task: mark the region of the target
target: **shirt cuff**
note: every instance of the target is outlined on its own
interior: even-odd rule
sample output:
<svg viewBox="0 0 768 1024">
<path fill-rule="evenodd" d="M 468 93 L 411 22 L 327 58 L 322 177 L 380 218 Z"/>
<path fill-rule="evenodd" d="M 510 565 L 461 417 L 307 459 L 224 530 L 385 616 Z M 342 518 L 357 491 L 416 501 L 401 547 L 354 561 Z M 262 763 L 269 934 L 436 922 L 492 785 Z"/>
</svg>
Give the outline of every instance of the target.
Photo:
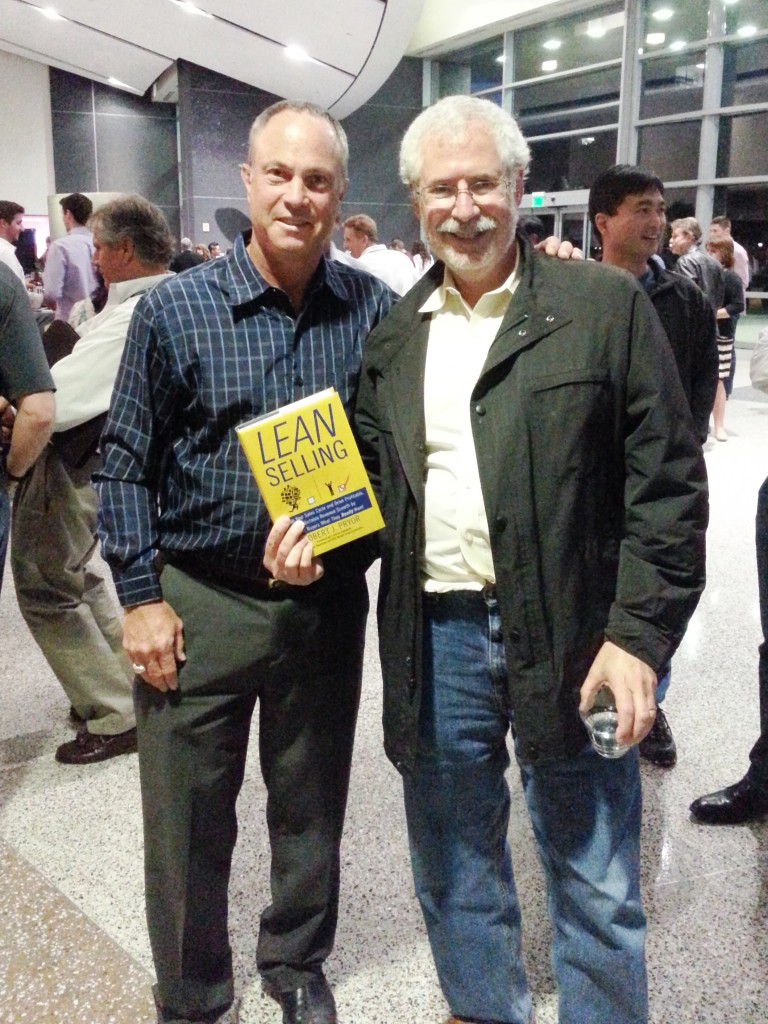
<svg viewBox="0 0 768 1024">
<path fill-rule="evenodd" d="M 151 603 L 163 599 L 159 576 L 153 565 L 144 565 L 134 567 L 123 572 L 113 572 L 114 581 L 119 602 L 125 608 Z"/>
</svg>

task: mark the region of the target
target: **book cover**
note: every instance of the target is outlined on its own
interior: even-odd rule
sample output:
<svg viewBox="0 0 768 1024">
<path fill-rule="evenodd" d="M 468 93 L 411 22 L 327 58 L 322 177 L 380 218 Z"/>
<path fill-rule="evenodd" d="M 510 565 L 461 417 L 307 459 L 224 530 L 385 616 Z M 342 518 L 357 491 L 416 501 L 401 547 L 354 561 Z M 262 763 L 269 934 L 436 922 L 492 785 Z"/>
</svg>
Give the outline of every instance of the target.
<svg viewBox="0 0 768 1024">
<path fill-rule="evenodd" d="M 262 496 L 273 522 L 283 514 L 303 521 L 312 541 L 315 556 L 382 528 L 384 524 L 340 397 L 332 387 L 240 425 L 236 430 Z"/>
</svg>

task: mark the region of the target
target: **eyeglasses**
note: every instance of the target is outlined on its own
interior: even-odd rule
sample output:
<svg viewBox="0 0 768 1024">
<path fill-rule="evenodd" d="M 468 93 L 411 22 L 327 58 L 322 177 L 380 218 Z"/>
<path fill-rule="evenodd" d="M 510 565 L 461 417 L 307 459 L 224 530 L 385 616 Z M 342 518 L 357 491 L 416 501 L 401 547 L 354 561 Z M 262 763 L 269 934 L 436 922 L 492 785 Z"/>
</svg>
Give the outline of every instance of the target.
<svg viewBox="0 0 768 1024">
<path fill-rule="evenodd" d="M 482 204 L 483 200 L 491 198 L 500 194 L 506 189 L 509 181 L 505 178 L 498 179 L 479 179 L 470 183 L 466 188 L 442 183 L 426 186 L 416 191 L 416 195 L 423 199 L 427 205 L 435 207 L 451 207 L 455 204 L 460 193 L 468 193 L 475 203 Z"/>
</svg>

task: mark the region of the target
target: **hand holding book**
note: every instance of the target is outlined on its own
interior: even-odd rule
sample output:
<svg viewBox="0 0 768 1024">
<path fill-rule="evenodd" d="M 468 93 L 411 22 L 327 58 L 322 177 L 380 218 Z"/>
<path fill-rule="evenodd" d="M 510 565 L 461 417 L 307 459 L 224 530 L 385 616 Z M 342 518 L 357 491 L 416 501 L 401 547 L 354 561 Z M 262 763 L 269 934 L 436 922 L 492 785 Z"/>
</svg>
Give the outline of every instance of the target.
<svg viewBox="0 0 768 1024">
<path fill-rule="evenodd" d="M 298 528 L 274 540 L 273 555 L 280 561 L 287 552 L 280 554 L 281 545 L 287 544 L 291 549 L 289 568 L 302 567 L 304 576 L 313 554 L 318 555 L 382 528 L 384 524 L 339 395 L 331 388 L 249 421 L 237 428 L 237 433 L 274 524 L 286 515 Z M 305 531 L 312 552 L 307 554 L 298 540 Z"/>
<path fill-rule="evenodd" d="M 264 564 L 274 579 L 296 586 L 306 586 L 318 581 L 324 574 L 323 561 L 315 556 L 311 538 L 306 534 L 304 524 L 301 520 L 292 520 L 287 516 L 280 516 L 273 525 L 265 547 Z"/>
</svg>

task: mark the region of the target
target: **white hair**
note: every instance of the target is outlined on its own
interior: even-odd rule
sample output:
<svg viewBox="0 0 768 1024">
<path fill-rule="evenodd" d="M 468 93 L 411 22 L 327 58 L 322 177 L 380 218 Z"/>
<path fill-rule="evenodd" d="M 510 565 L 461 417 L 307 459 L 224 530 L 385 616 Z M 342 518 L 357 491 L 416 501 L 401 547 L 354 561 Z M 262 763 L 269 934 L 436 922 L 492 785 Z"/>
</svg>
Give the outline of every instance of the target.
<svg viewBox="0 0 768 1024">
<path fill-rule="evenodd" d="M 427 108 L 414 120 L 406 132 L 401 144 L 400 155 L 400 178 L 410 188 L 416 187 L 420 179 L 423 154 L 427 138 L 442 138 L 460 145 L 466 138 L 469 130 L 476 126 L 483 126 L 494 140 L 504 172 L 511 177 L 518 171 L 526 171 L 530 161 L 530 150 L 514 118 L 497 105 L 485 99 L 462 95 L 448 96 Z"/>
</svg>

